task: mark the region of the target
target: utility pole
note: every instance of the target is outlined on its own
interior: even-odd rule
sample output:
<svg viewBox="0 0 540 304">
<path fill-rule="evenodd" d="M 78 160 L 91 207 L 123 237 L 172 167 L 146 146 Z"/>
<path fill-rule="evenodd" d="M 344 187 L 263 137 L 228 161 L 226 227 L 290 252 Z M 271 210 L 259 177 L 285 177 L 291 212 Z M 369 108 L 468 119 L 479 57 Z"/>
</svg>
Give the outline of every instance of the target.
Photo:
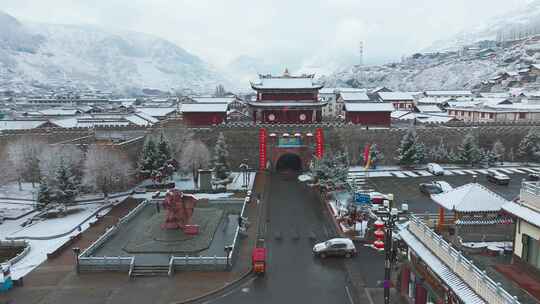
<svg viewBox="0 0 540 304">
<path fill-rule="evenodd" d="M 364 47 L 364 45 L 363 41 L 360 41 L 359 46 L 359 65 L 362 66 L 363 66 Z"/>
</svg>

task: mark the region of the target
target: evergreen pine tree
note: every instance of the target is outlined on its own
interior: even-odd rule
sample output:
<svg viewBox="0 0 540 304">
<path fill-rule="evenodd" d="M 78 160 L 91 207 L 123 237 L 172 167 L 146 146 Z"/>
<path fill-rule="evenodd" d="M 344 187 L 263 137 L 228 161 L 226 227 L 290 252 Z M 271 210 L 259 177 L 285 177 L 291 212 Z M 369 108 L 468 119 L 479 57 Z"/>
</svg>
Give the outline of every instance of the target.
<svg viewBox="0 0 540 304">
<path fill-rule="evenodd" d="M 156 147 L 154 142 L 150 137 L 146 142 L 143 148 L 142 154 L 139 163 L 139 170 L 138 168 L 139 173 L 142 177 L 147 178 L 151 176 L 153 172 L 157 169 L 155 166 L 156 162 L 156 158 L 157 152 Z"/>
<path fill-rule="evenodd" d="M 481 162 L 489 167 L 494 165 L 496 163 L 497 159 L 497 155 L 492 150 L 486 149 L 488 150 L 481 150 Z"/>
<path fill-rule="evenodd" d="M 55 180 L 56 186 L 55 197 L 58 203 L 62 204 L 69 205 L 73 203 L 78 192 L 78 188 L 76 182 L 75 184 L 75 179 L 70 170 L 62 160 L 56 172 Z"/>
<path fill-rule="evenodd" d="M 224 179 L 228 177 L 229 168 L 227 160 L 228 160 L 228 147 L 225 140 L 224 133 L 220 132 L 214 149 L 213 160 L 213 164 L 216 176 L 219 179 Z"/>
<path fill-rule="evenodd" d="M 536 160 L 540 151 L 540 137 L 537 131 L 533 129 L 531 129 L 524 138 L 520 141 L 518 148 L 518 156 L 527 162 Z"/>
<path fill-rule="evenodd" d="M 478 163 L 481 159 L 481 153 L 480 149 L 477 144 L 475 136 L 471 133 L 468 133 L 464 138 L 461 145 L 458 148 L 458 152 L 457 156 L 458 156 L 461 163 L 473 165 Z"/>
<path fill-rule="evenodd" d="M 434 147 L 430 150 L 429 156 L 432 161 L 437 162 L 445 162 L 449 160 L 450 156 L 450 155 L 446 146 L 443 138 L 441 136 L 440 140 L 439 145 Z"/>
<path fill-rule="evenodd" d="M 347 178 L 348 178 L 349 165 L 348 156 L 346 153 L 338 152 L 333 155 L 325 154 L 321 159 L 315 158 L 313 160 L 310 169 L 310 173 L 317 182 L 318 186 L 327 191 L 332 191 L 332 190 L 348 188 Z"/>
<path fill-rule="evenodd" d="M 495 156 L 497 161 L 501 162 L 501 164 L 503 163 L 506 149 L 500 140 L 498 140 L 493 144 L 492 151 Z"/>
<path fill-rule="evenodd" d="M 158 168 L 162 167 L 165 163 L 171 159 L 171 150 L 168 142 L 164 137 L 163 132 L 160 137 L 160 141 L 158 145 L 156 161 L 158 162 L 154 165 Z"/>
<path fill-rule="evenodd" d="M 414 128 L 410 127 L 403 137 L 401 141 L 400 146 L 398 149 L 398 155 L 397 159 L 400 165 L 405 165 L 407 166 L 420 163 L 424 160 L 425 156 L 425 148 L 423 144 L 419 143 L 418 136 Z"/>
<path fill-rule="evenodd" d="M 40 181 L 40 185 L 39 187 L 37 199 L 38 207 L 40 209 L 45 207 L 50 204 L 53 200 L 51 188 L 49 186 L 48 180 L 44 177 L 42 177 Z"/>
</svg>

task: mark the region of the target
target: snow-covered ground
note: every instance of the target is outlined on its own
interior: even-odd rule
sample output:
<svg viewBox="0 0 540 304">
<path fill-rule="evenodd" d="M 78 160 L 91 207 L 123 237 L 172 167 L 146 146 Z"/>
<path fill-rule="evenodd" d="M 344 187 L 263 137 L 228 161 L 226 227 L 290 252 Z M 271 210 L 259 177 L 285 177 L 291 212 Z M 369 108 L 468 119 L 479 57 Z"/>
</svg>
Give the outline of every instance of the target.
<svg viewBox="0 0 540 304">
<path fill-rule="evenodd" d="M 184 190 L 195 190 L 196 188 L 191 175 L 180 178 L 181 177 L 175 177 L 174 181 L 177 189 Z M 233 179 L 231 183 L 227 185 L 227 189 L 232 191 L 237 190 L 244 190 L 243 183 L 244 182 L 243 178 L 243 174 L 240 172 L 231 172 Z M 249 182 L 248 189 L 251 189 L 257 172 L 248 172 L 249 176 Z"/>
<path fill-rule="evenodd" d="M 17 182 L 1 185 L 0 186 L 0 198 L 12 198 L 25 199 L 32 200 L 35 195 L 37 195 L 38 189 L 38 185 L 34 188 L 31 183 L 21 183 L 22 189 L 21 191 Z"/>
<path fill-rule="evenodd" d="M 27 239 L 30 245 L 30 249 L 27 255 L 18 262 L 13 265 L 11 269 L 13 278 L 17 279 L 25 275 L 47 259 L 47 254 L 53 252 L 74 236 L 80 233 L 76 228 L 80 226 L 82 231 L 86 230 L 92 222 L 97 220 L 96 216 L 89 217 L 100 208 L 103 204 L 96 203 L 79 206 L 80 211 L 61 218 L 48 219 L 34 222 L 31 226 L 23 227 L 20 225 L 36 214 L 33 213 L 16 220 L 8 220 L 3 222 L 0 226 L 0 239 L 5 239 L 11 237 L 25 237 L 38 238 L 53 237 L 52 239 L 44 240 L 39 240 Z M 99 212 L 99 215 L 105 215 L 110 210 L 109 208 Z M 55 235 L 68 233 L 64 236 L 55 238 Z M 73 228 L 73 232 L 69 233 Z"/>
</svg>

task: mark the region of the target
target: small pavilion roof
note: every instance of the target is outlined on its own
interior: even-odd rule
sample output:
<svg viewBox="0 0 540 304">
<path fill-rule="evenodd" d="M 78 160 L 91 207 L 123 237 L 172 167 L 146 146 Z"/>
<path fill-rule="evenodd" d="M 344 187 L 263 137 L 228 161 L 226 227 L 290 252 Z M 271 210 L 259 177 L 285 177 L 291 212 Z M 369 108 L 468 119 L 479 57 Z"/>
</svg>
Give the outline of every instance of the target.
<svg viewBox="0 0 540 304">
<path fill-rule="evenodd" d="M 465 185 L 455 188 L 447 192 L 431 195 L 431 198 L 442 207 L 448 210 L 454 210 L 460 212 L 496 212 L 501 210 L 503 205 L 510 202 L 496 193 L 477 183 L 470 183 Z"/>
</svg>

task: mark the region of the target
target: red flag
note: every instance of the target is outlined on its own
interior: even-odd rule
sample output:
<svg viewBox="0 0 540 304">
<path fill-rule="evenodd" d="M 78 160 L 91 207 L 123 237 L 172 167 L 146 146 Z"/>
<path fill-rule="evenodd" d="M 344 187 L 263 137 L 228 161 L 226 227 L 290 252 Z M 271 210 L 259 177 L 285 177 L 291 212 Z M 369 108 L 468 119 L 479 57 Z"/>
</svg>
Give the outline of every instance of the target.
<svg viewBox="0 0 540 304">
<path fill-rule="evenodd" d="M 370 152 L 370 145 L 369 143 L 365 146 L 364 153 L 364 166 L 366 166 L 369 160 Z"/>
</svg>

